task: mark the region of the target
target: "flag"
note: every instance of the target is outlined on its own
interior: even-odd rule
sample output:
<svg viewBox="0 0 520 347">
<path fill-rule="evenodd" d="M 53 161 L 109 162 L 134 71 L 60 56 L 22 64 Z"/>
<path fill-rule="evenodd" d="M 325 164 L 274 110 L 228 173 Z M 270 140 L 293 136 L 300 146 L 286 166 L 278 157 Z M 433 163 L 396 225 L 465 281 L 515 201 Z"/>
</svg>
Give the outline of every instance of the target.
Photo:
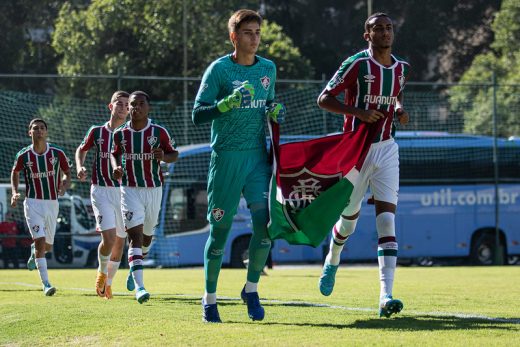
<svg viewBox="0 0 520 347">
<path fill-rule="evenodd" d="M 339 218 L 341 213 L 348 204 L 360 170 L 376 133 L 382 128 L 380 122 L 373 124 L 362 123 L 355 132 L 336 134 L 303 141 L 280 144 L 280 136 L 279 125 L 271 121 L 269 125 L 274 161 L 269 193 L 269 205 L 270 221 L 268 225 L 268 232 L 271 239 L 284 239 L 291 244 L 308 245 L 315 247 L 321 244 Z"/>
</svg>

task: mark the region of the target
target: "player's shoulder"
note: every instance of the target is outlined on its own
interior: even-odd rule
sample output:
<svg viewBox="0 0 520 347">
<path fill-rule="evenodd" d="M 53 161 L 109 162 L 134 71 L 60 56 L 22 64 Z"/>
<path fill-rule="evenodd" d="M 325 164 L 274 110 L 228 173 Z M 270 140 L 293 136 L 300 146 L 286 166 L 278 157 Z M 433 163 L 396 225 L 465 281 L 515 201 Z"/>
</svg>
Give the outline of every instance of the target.
<svg viewBox="0 0 520 347">
<path fill-rule="evenodd" d="M 65 151 L 62 147 L 57 145 L 53 143 L 48 143 L 49 149 L 53 151 L 65 153 Z"/>
<path fill-rule="evenodd" d="M 95 124 L 91 125 L 87 132 L 87 134 L 93 133 L 92 132 L 102 128 L 104 128 L 106 123 L 102 123 L 104 124 Z"/>
<path fill-rule="evenodd" d="M 368 50 L 364 50 L 348 57 L 344 62 L 344 63 L 351 64 L 358 62 L 364 61 L 369 59 L 370 57 Z"/>
<path fill-rule="evenodd" d="M 406 65 L 410 66 L 409 62 L 405 59 L 400 56 L 393 54 L 392 53 L 392 58 L 393 56 L 394 60 L 400 63 L 406 64 Z"/>
<path fill-rule="evenodd" d="M 115 129 L 114 129 L 113 133 L 115 133 L 113 134 L 123 132 L 125 130 L 129 129 L 129 127 L 130 121 L 128 121 L 124 123 Z"/>
<path fill-rule="evenodd" d="M 276 67 L 275 63 L 271 60 L 258 55 L 256 55 L 257 60 L 259 65 L 270 66 L 268 67 L 276 68 Z"/>
<path fill-rule="evenodd" d="M 31 150 L 32 146 L 33 145 L 29 145 L 25 147 L 24 147 L 17 152 L 16 157 L 19 158 L 17 157 L 21 156 Z"/>
<path fill-rule="evenodd" d="M 207 70 L 210 71 L 218 71 L 227 69 L 227 68 L 233 64 L 233 62 L 231 59 L 229 54 L 227 54 L 216 59 L 209 65 Z"/>
<path fill-rule="evenodd" d="M 167 132 L 167 133 L 169 132 L 166 126 L 165 126 L 153 119 L 150 119 L 150 126 L 154 127 Z"/>
</svg>

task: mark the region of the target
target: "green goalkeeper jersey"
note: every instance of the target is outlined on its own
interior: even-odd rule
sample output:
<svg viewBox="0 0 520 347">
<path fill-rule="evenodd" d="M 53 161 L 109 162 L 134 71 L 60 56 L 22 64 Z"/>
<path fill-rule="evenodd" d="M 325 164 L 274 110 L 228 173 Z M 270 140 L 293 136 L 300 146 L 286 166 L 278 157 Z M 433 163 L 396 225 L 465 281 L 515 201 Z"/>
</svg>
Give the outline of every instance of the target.
<svg viewBox="0 0 520 347">
<path fill-rule="evenodd" d="M 254 65 L 246 66 L 235 63 L 230 54 L 216 60 L 208 67 L 203 76 L 195 102 L 195 107 L 202 105 L 213 105 L 218 101 L 230 94 L 246 80 L 255 87 L 254 98 L 249 106 L 233 109 L 212 120 L 211 139 L 211 146 L 213 150 L 235 151 L 256 149 L 265 147 L 265 106 L 274 100 L 275 91 L 276 67 L 274 62 L 256 55 Z"/>
</svg>

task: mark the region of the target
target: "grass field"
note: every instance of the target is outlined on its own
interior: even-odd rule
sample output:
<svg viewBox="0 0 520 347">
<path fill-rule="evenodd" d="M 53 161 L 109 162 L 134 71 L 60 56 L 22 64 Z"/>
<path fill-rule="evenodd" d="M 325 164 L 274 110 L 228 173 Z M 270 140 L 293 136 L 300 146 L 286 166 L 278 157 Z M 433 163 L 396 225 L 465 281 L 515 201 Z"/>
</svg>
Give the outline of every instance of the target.
<svg viewBox="0 0 520 347">
<path fill-rule="evenodd" d="M 317 288 L 317 282 L 320 272 L 320 267 L 300 268 L 278 267 L 260 280 L 260 295 L 267 314 L 263 322 L 253 322 L 248 319 L 245 305 L 238 299 L 245 277 L 245 270 L 223 270 L 219 282 L 219 311 L 224 324 L 205 324 L 201 322 L 200 296 L 203 290 L 203 269 L 145 269 L 145 282 L 152 296 L 148 303 L 139 305 L 124 287 L 126 270 L 119 271 L 113 286 L 115 297 L 111 302 L 97 297 L 93 289 L 95 270 L 50 270 L 50 280 L 59 289 L 54 297 L 44 297 L 39 284 L 37 272 L 24 270 L 0 270 L 0 345 L 10 346 L 89 345 L 150 346 L 324 346 L 380 345 L 389 346 L 507 346 L 520 345 L 520 266 L 504 267 L 468 267 L 398 268 L 394 294 L 404 301 L 405 307 L 402 313 L 391 319 L 380 319 L 377 312 L 378 284 L 378 271 L 376 267 L 342 267 L 338 272 L 335 290 L 330 297 L 322 297 Z"/>
</svg>

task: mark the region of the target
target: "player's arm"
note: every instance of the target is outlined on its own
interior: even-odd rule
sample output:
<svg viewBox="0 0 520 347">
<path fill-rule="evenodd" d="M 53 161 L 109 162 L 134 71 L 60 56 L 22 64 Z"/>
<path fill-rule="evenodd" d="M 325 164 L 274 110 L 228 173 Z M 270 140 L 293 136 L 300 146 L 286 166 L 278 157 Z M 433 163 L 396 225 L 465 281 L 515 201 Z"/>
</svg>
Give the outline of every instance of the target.
<svg viewBox="0 0 520 347">
<path fill-rule="evenodd" d="M 15 169 L 17 168 L 13 168 L 11 172 L 11 188 L 12 192 L 11 201 L 11 207 L 16 207 L 18 199 L 19 200 L 21 196 L 22 195 L 18 192 L 19 182 L 19 172 L 21 172 Z"/>
<path fill-rule="evenodd" d="M 59 188 L 58 193 L 62 197 L 69 188 L 71 183 L 71 170 L 69 169 L 68 171 L 64 171 L 63 174 L 62 178 L 62 182 Z"/>
<path fill-rule="evenodd" d="M 325 89 L 319 96 L 317 102 L 319 107 L 330 112 L 340 114 L 350 114 L 355 116 L 364 122 L 373 123 L 380 119 L 384 117 L 383 113 L 377 110 L 367 110 L 354 107 L 343 103 L 338 100 L 335 96 Z"/>
<path fill-rule="evenodd" d="M 408 113 L 404 110 L 403 105 L 403 92 L 401 91 L 397 97 L 398 102 L 397 103 L 395 112 L 398 120 L 401 125 L 407 125 L 409 121 L 409 117 Z"/>
<path fill-rule="evenodd" d="M 113 147 L 110 156 L 110 162 L 112 169 L 112 176 L 115 180 L 119 180 L 123 177 L 122 158 L 122 149 L 119 137 L 122 134 L 116 132 L 113 136 Z"/>
<path fill-rule="evenodd" d="M 84 166 L 84 164 L 88 151 L 84 151 L 81 149 L 81 145 L 76 149 L 75 156 L 75 161 L 76 165 L 77 177 L 81 182 L 85 182 L 87 178 L 87 170 Z"/>
<path fill-rule="evenodd" d="M 176 162 L 180 153 L 176 149 L 176 143 L 167 130 L 163 129 L 160 134 L 160 143 L 159 147 L 152 149 L 154 159 L 168 163 Z"/>
</svg>

